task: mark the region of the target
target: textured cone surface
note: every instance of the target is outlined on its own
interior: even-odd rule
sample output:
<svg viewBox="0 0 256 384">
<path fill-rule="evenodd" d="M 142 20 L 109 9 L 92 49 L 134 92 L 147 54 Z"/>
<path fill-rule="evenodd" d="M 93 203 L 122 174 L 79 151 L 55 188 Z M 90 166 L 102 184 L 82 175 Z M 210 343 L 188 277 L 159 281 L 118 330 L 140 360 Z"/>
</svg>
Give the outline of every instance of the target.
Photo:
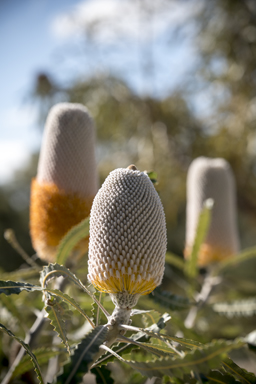
<svg viewBox="0 0 256 384">
<path fill-rule="evenodd" d="M 226 257 L 230 257 L 239 251 L 239 240 L 236 221 L 236 207 L 235 184 L 232 172 L 229 165 L 224 159 L 218 158 L 214 159 L 203 157 L 199 157 L 192 162 L 188 171 L 187 184 L 187 201 L 186 242 L 185 256 L 188 257 L 192 248 L 195 237 L 198 219 L 206 199 L 213 198 L 214 202 L 211 221 L 207 235 L 202 245 L 199 253 L 198 264 L 202 266 L 218 261 Z"/>
<path fill-rule="evenodd" d="M 52 108 L 47 119 L 39 160 L 37 176 L 32 182 L 31 187 L 30 218 L 30 230 L 33 247 L 41 258 L 50 262 L 54 261 L 56 251 L 60 241 L 71 228 L 89 215 L 93 199 L 97 191 L 98 181 L 94 149 L 95 145 L 95 138 L 93 122 L 85 107 L 79 104 L 61 103 Z M 78 250 L 86 252 L 88 244 L 88 239 L 84 239 L 78 246 Z"/>
<path fill-rule="evenodd" d="M 56 104 L 51 110 L 47 118 L 38 166 L 37 179 L 38 183 L 54 183 L 58 188 L 68 192 L 73 192 L 81 194 L 83 196 L 95 196 L 98 186 L 97 174 L 95 156 L 95 138 L 93 122 L 86 108 L 80 104 L 64 103 Z"/>
<path fill-rule="evenodd" d="M 91 212 L 90 223 L 89 263 L 89 279 L 98 290 L 108 292 L 120 296 L 119 305 L 123 297 L 123 293 L 130 295 L 138 295 L 150 293 L 153 289 L 161 283 L 164 271 L 166 247 L 166 228 L 164 211 L 159 197 L 149 177 L 143 172 L 136 170 L 120 168 L 112 171 L 105 181 L 94 200 Z"/>
</svg>

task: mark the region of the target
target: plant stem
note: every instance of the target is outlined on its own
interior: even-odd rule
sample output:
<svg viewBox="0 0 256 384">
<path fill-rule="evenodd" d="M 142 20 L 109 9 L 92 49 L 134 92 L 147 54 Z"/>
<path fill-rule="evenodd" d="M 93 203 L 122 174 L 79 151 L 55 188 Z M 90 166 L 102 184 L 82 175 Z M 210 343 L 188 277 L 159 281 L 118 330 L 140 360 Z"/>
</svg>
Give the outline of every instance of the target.
<svg viewBox="0 0 256 384">
<path fill-rule="evenodd" d="M 42 268 L 26 253 L 18 242 L 14 232 L 12 229 L 8 229 L 4 232 L 4 236 L 5 238 L 9 243 L 19 254 L 24 260 L 26 263 L 35 269 L 39 270 Z"/>
<path fill-rule="evenodd" d="M 194 325 L 197 314 L 199 309 L 203 307 L 207 301 L 214 286 L 218 285 L 221 281 L 222 280 L 218 277 L 209 275 L 205 277 L 200 293 L 197 294 L 196 299 L 196 305 L 192 307 L 191 308 L 185 320 L 184 324 L 187 329 L 191 329 Z"/>
<path fill-rule="evenodd" d="M 44 308 L 39 314 L 36 320 L 26 335 L 25 340 L 24 340 L 26 344 L 28 344 L 32 349 L 35 344 L 37 337 L 46 321 Z M 3 380 L 1 384 L 8 384 L 11 379 L 13 373 L 15 369 L 18 365 L 25 354 L 25 349 L 21 348 L 12 365 Z"/>
</svg>

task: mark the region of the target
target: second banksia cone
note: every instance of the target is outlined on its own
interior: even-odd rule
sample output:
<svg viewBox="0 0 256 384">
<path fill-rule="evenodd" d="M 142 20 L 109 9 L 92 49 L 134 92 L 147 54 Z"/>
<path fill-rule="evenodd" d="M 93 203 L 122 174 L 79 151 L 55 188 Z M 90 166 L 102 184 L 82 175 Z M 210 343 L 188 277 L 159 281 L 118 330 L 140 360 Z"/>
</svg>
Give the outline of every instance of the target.
<svg viewBox="0 0 256 384">
<path fill-rule="evenodd" d="M 61 239 L 71 228 L 89 215 L 93 199 L 98 189 L 98 180 L 95 156 L 95 141 L 94 124 L 86 108 L 79 104 L 61 103 L 56 105 L 51 109 L 47 119 L 40 154 L 36 179 L 32 180 L 31 191 L 30 218 L 30 231 L 33 246 L 40 258 L 53 263 L 57 247 Z M 86 252 L 88 243 L 88 238 L 80 243 L 80 252 Z"/>
<path fill-rule="evenodd" d="M 116 306 L 122 308 L 129 308 L 135 306 L 139 296 L 150 293 L 161 283 L 164 271 L 166 247 L 166 230 L 165 217 L 161 201 L 149 177 L 143 172 L 138 171 L 134 165 L 125 169 L 120 168 L 111 172 L 96 195 L 92 207 L 90 219 L 90 238 L 88 260 L 89 269 L 88 279 L 100 291 L 108 292 Z"/>
<path fill-rule="evenodd" d="M 198 220 L 200 214 L 203 208 L 204 202 L 209 198 L 213 199 L 214 201 L 210 226 L 204 242 L 201 246 L 198 257 L 198 266 L 204 266 L 234 255 L 239 251 L 239 240 L 237 228 L 235 182 L 231 169 L 227 161 L 221 158 L 213 158 L 199 157 L 192 162 L 188 170 L 187 183 L 187 202 L 186 235 L 186 241 L 185 256 L 189 257 L 195 237 Z"/>
</svg>

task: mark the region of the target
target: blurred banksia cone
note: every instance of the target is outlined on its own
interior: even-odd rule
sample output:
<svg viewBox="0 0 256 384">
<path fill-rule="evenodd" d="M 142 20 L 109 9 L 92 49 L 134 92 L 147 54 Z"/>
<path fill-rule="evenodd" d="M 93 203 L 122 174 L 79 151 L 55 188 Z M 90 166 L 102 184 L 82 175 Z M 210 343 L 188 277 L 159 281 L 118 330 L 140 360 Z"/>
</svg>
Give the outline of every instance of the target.
<svg viewBox="0 0 256 384">
<path fill-rule="evenodd" d="M 166 228 L 165 217 L 161 201 L 149 177 L 133 165 L 125 169 L 120 168 L 111 172 L 98 192 L 94 200 L 91 212 L 90 223 L 89 261 L 88 276 L 89 280 L 98 290 L 110 293 L 112 299 L 116 307 L 129 309 L 135 305 L 140 295 L 145 295 L 153 291 L 155 287 L 161 284 L 164 271 L 166 247 Z"/>
<path fill-rule="evenodd" d="M 203 207 L 204 201 L 211 197 L 214 201 L 211 221 L 207 235 L 200 249 L 198 257 L 198 265 L 203 267 L 211 263 L 217 262 L 225 258 L 235 255 L 239 250 L 239 240 L 237 228 L 236 207 L 235 184 L 234 178 L 230 167 L 227 161 L 221 158 L 217 158 L 213 159 L 204 157 L 199 157 L 192 162 L 188 170 L 187 183 L 186 242 L 185 253 L 185 257 L 189 258 L 195 237 L 197 227 L 198 219 Z"/>
<path fill-rule="evenodd" d="M 57 247 L 60 241 L 69 230 L 89 215 L 92 203 L 98 188 L 98 180 L 96 168 L 94 124 L 86 108 L 79 104 L 61 103 L 56 105 L 51 109 L 47 119 L 40 154 L 37 174 L 36 178 L 32 180 L 31 189 L 30 218 L 30 230 L 33 247 L 41 258 L 49 262 L 54 262 Z M 85 253 L 88 248 L 88 238 L 81 241 L 78 246 L 78 253 Z"/>
</svg>

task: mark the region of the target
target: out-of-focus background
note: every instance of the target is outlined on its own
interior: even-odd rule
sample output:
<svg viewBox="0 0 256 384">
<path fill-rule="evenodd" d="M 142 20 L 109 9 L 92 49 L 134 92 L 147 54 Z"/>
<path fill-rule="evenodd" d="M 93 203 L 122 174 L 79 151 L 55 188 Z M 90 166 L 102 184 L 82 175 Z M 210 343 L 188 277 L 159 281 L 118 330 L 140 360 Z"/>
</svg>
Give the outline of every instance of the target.
<svg viewBox="0 0 256 384">
<path fill-rule="evenodd" d="M 232 167 L 237 185 L 238 222 L 242 248 L 256 245 L 256 2 L 252 0 L 64 0 L 0 0 L 0 41 L 1 47 L 0 98 L 0 263 L 2 268 L 9 271 L 21 264 L 22 260 L 4 239 L 3 235 L 5 228 L 13 228 L 21 245 L 31 254 L 33 253 L 29 235 L 29 198 L 31 178 L 35 176 L 39 149 L 45 120 L 50 107 L 58 101 L 80 102 L 86 105 L 94 118 L 97 128 L 97 157 L 101 181 L 115 168 L 135 163 L 140 170 L 153 170 L 157 172 L 159 183 L 157 187 L 165 209 L 168 231 L 168 249 L 182 256 L 185 235 L 186 176 L 189 163 L 198 156 L 224 157 Z"/>
</svg>

